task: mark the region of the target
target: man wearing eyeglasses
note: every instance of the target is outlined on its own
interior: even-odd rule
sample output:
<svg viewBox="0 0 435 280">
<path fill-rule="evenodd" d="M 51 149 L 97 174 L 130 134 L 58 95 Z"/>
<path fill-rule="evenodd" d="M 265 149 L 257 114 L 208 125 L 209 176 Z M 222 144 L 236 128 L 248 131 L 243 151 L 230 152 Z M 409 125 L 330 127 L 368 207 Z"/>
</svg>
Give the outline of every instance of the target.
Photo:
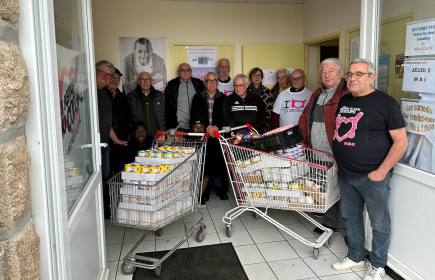
<svg viewBox="0 0 435 280">
<path fill-rule="evenodd" d="M 111 93 L 112 99 L 112 127 L 115 133 L 120 140 L 128 141 L 130 131 L 130 127 L 131 119 L 130 109 L 127 97 L 124 93 L 119 90 L 119 86 L 122 73 L 115 67 L 115 72 L 106 87 Z M 112 140 L 109 141 L 110 149 L 110 156 L 111 176 L 115 175 L 115 166 L 119 152 L 120 146 L 115 144 Z"/>
<path fill-rule="evenodd" d="M 201 115 L 205 121 L 204 125 L 205 125 L 207 131 L 213 139 L 209 139 L 208 147 L 209 147 L 216 151 L 221 151 L 218 140 L 214 138 L 213 131 L 216 131 L 222 128 L 222 106 L 226 96 L 218 90 L 218 78 L 215 73 L 211 72 L 206 74 L 204 83 L 206 88 L 201 92 L 195 95 L 192 102 L 191 117 Z M 216 191 L 217 195 L 223 200 L 227 200 L 228 184 L 226 169 L 222 153 L 213 152 L 213 156 L 216 158 L 208 164 L 208 173 L 204 178 L 204 185 L 207 185 L 207 181 L 211 178 L 220 177 L 222 182 L 220 187 Z M 202 200 L 208 201 L 210 190 L 206 189 L 203 194 Z"/>
<path fill-rule="evenodd" d="M 302 145 L 325 152 L 332 153 L 332 143 L 335 127 L 335 112 L 337 108 L 339 100 L 345 95 L 350 93 L 347 88 L 347 84 L 343 77 L 343 64 L 338 58 L 329 58 L 322 61 L 320 65 L 320 74 L 322 82 L 322 87 L 315 90 L 300 117 L 298 124 L 301 130 L 303 136 Z M 335 232 L 340 232 L 347 243 L 346 224 L 340 213 L 340 204 L 338 201 L 325 212 L 323 226 L 331 229 Z M 324 230 L 318 227 L 312 231 L 318 235 L 323 234 Z M 324 218 L 320 213 L 315 213 L 315 217 Z"/>
<path fill-rule="evenodd" d="M 192 102 L 194 95 L 203 91 L 204 87 L 204 83 L 199 79 L 191 77 L 192 71 L 190 65 L 186 63 L 183 63 L 179 65 L 177 73 L 178 73 L 179 77 L 175 78 L 169 82 L 165 91 L 166 111 L 166 129 L 176 128 L 180 131 L 186 132 L 190 131 L 190 114 Z"/>
<path fill-rule="evenodd" d="M 265 105 L 262 99 L 256 94 L 252 92 L 248 92 L 249 80 L 247 76 L 239 73 L 234 79 L 234 85 L 235 94 L 230 95 L 224 100 L 223 107 L 223 125 L 234 127 L 245 125 L 248 123 L 254 127 L 260 134 L 263 134 L 267 124 Z"/>
<path fill-rule="evenodd" d="M 151 76 L 153 80 L 153 86 L 158 90 L 163 92 L 165 88 L 167 81 L 166 66 L 163 58 L 154 53 L 151 42 L 146 38 L 137 38 L 134 44 L 134 49 L 132 53 L 124 58 L 124 66 L 123 71 L 125 75 L 123 79 L 123 91 L 128 93 L 134 90 L 137 86 L 137 80 L 141 72 L 148 72 Z"/>
<path fill-rule="evenodd" d="M 274 100 L 276 100 L 279 94 L 289 88 L 290 88 L 291 84 L 290 77 L 291 73 L 285 68 L 281 68 L 276 71 L 276 78 L 277 82 L 272 89 L 273 96 Z"/>
<path fill-rule="evenodd" d="M 233 82 L 233 80 L 229 75 L 231 68 L 229 59 L 225 58 L 220 58 L 222 59 L 219 59 L 217 64 L 218 64 L 217 68 L 219 84 L 218 82 L 218 88 L 220 92 L 227 96 L 231 95 L 234 91 Z"/>
<path fill-rule="evenodd" d="M 116 134 L 112 127 L 113 116 L 112 115 L 112 96 L 106 87 L 115 71 L 113 64 L 107 61 L 103 60 L 96 63 L 96 79 L 97 87 L 98 109 L 100 140 L 101 144 L 107 144 L 107 147 L 101 147 L 101 165 L 104 208 L 104 215 L 105 219 L 109 219 L 110 215 L 109 200 L 107 184 L 110 174 L 110 153 L 109 138 L 117 145 L 127 145 L 127 141 L 119 140 Z"/>
<path fill-rule="evenodd" d="M 336 125 L 332 146 L 338 169 L 338 183 L 341 195 L 342 214 L 346 222 L 347 227 L 349 248 L 343 259 L 333 264 L 333 268 L 340 271 L 365 267 L 365 236 L 363 216 L 364 204 L 366 207 L 373 233 L 370 261 L 364 280 L 380 280 L 384 278 L 391 232 L 391 223 L 388 204 L 390 191 L 390 180 L 393 174 L 393 168 L 406 150 L 408 143 L 404 120 L 399 106 L 394 98 L 383 92 L 374 89 L 373 84 L 376 78 L 374 66 L 370 60 L 360 58 L 352 61 L 347 74 L 347 84 L 351 94 L 341 97 L 336 112 Z"/>
<path fill-rule="evenodd" d="M 136 88 L 131 92 L 127 96 L 130 105 L 132 122 L 143 121 L 146 125 L 148 134 L 153 137 L 154 137 L 159 130 L 166 130 L 165 109 L 165 99 L 162 93 L 154 88 L 152 85 L 153 80 L 149 72 L 143 72 L 139 74 Z"/>
<path fill-rule="evenodd" d="M 307 104 L 313 92 L 304 86 L 306 79 L 305 72 L 301 69 L 297 69 L 292 72 L 291 77 L 292 86 L 279 94 L 277 99 L 274 104 L 272 113 L 271 124 L 271 129 L 274 129 L 291 124 L 296 125 L 298 124 L 299 118 Z"/>
</svg>

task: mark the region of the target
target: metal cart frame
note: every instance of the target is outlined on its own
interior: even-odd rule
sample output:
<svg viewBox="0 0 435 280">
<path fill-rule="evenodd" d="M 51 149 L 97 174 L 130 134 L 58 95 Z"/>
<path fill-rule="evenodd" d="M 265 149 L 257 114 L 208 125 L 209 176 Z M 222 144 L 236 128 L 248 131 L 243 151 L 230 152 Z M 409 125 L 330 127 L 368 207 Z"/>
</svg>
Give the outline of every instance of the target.
<svg viewBox="0 0 435 280">
<path fill-rule="evenodd" d="M 231 138 L 225 139 L 219 132 L 215 132 L 215 136 L 219 137 L 221 146 L 225 159 L 229 176 L 238 206 L 227 212 L 222 220 L 226 225 L 226 233 L 228 237 L 232 237 L 234 230 L 232 221 L 246 211 L 251 211 L 257 219 L 263 218 L 280 229 L 306 245 L 313 247 L 313 255 L 316 260 L 319 254 L 319 249 L 324 245 L 330 248 L 332 240 L 331 236 L 333 232 L 303 212 L 315 212 L 324 213 L 340 199 L 336 171 L 332 154 L 305 148 L 298 150 L 303 156 L 294 159 L 235 145 L 230 143 Z M 268 208 L 295 211 L 310 222 L 324 231 L 322 235 L 318 237 L 316 241 L 311 242 L 297 234 L 267 215 Z M 263 207 L 265 211 L 258 209 Z M 305 202 L 309 200 L 311 204 Z M 296 184 L 298 188 L 294 189 Z"/>
<path fill-rule="evenodd" d="M 121 272 L 126 275 L 133 274 L 137 267 L 155 270 L 156 276 L 160 276 L 162 263 L 196 232 L 196 241 L 201 242 L 205 239 L 206 227 L 203 215 L 198 209 L 201 202 L 201 188 L 206 152 L 206 141 L 209 137 L 205 137 L 205 141 L 199 143 L 193 140 L 176 140 L 154 141 L 153 147 L 163 146 L 196 147 L 195 153 L 180 160 L 176 161 L 178 165 L 174 169 L 159 176 L 159 180 L 155 182 L 148 182 L 144 185 L 141 181 L 124 183 L 125 172 L 120 172 L 108 181 L 110 189 L 111 224 L 115 225 L 146 230 L 144 234 L 123 259 L 123 263 L 121 267 Z M 157 237 L 163 235 L 163 227 L 177 220 L 181 220 L 185 229 L 185 233 L 181 240 L 164 256 L 160 259 L 138 256 L 135 252 L 140 245 L 146 238 L 150 232 L 154 231 Z M 191 201 L 190 205 L 184 209 L 176 212 L 175 214 L 160 220 L 156 218 L 158 212 L 164 209 L 168 212 L 169 204 L 173 209 L 172 203 L 177 203 L 179 198 L 184 198 L 184 201 Z M 127 198 L 131 199 L 144 194 L 150 195 L 149 199 L 153 200 L 156 206 L 143 205 L 139 204 L 135 200 L 135 204 L 122 202 Z M 195 225 L 188 229 L 183 217 L 194 212 L 200 213 L 201 217 Z M 194 136 L 203 136 L 206 134 L 190 133 L 177 133 L 171 132 L 171 136 L 183 135 Z M 138 214 L 147 218 L 137 220 Z M 185 193 L 179 193 L 183 186 L 185 187 Z M 120 209 L 123 214 L 130 212 L 127 216 L 120 214 Z M 168 135 L 167 131 L 159 135 Z M 151 159 L 141 158 L 145 162 Z M 148 210 L 142 209 L 153 209 L 158 211 Z M 140 175 L 128 175 L 132 176 L 142 176 Z"/>
</svg>

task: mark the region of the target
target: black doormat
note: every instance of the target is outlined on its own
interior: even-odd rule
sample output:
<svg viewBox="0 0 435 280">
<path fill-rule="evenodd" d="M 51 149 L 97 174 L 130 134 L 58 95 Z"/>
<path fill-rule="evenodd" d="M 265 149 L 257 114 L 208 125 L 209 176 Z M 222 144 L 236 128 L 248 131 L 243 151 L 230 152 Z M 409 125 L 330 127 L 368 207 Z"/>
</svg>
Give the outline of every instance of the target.
<svg viewBox="0 0 435 280">
<path fill-rule="evenodd" d="M 157 279 L 166 280 L 187 280 L 204 280 L 208 279 L 219 280 L 237 279 L 239 280 L 248 279 L 235 250 L 231 242 L 230 243 L 220 244 L 182 249 L 176 251 L 162 263 L 161 273 L 161 277 L 156 277 L 154 270 L 150 270 L 137 267 L 136 271 L 133 275 L 133 280 Z M 139 253 L 137 255 L 160 259 L 169 251 L 159 251 L 161 252 Z"/>
</svg>

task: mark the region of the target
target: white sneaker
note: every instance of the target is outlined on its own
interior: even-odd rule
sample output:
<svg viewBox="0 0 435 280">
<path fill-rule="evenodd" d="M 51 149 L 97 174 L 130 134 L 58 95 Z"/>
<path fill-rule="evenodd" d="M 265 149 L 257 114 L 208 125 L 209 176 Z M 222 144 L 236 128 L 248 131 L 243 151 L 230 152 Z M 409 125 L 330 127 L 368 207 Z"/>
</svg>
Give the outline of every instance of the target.
<svg viewBox="0 0 435 280">
<path fill-rule="evenodd" d="M 364 268 L 366 265 L 364 261 L 356 262 L 353 261 L 347 257 L 347 253 L 341 260 L 333 264 L 332 267 L 334 270 L 341 271 L 345 271 L 351 269 L 355 269 Z"/>
<path fill-rule="evenodd" d="M 381 267 L 377 268 L 373 267 L 369 262 L 369 266 L 366 274 L 364 278 L 364 280 L 382 280 L 385 276 L 385 269 Z"/>
</svg>

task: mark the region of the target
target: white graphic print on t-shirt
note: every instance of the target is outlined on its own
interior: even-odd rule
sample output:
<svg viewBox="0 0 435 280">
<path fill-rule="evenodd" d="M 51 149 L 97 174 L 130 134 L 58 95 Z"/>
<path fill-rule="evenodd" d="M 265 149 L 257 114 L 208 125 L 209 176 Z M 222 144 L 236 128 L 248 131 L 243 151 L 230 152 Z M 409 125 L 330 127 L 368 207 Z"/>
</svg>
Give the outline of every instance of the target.
<svg viewBox="0 0 435 280">
<path fill-rule="evenodd" d="M 362 117 L 364 114 L 363 112 L 359 112 L 355 117 L 351 117 L 347 118 L 346 117 L 342 117 L 341 114 L 338 114 L 336 120 L 336 127 L 333 139 L 335 139 L 340 142 L 348 138 L 353 139 L 355 136 L 356 131 L 358 122 Z M 344 123 L 346 124 L 351 122 L 352 126 L 349 131 L 347 131 L 344 135 L 340 136 L 339 137 L 338 130 L 343 122 Z M 344 142 L 344 145 L 353 146 L 355 146 L 355 143 L 351 142 Z M 360 111 L 360 109 L 356 108 L 357 109 L 351 108 L 352 109 L 356 111 Z M 340 108 L 340 113 L 341 111 L 346 108 Z M 348 109 L 350 108 L 345 107 Z"/>
</svg>

